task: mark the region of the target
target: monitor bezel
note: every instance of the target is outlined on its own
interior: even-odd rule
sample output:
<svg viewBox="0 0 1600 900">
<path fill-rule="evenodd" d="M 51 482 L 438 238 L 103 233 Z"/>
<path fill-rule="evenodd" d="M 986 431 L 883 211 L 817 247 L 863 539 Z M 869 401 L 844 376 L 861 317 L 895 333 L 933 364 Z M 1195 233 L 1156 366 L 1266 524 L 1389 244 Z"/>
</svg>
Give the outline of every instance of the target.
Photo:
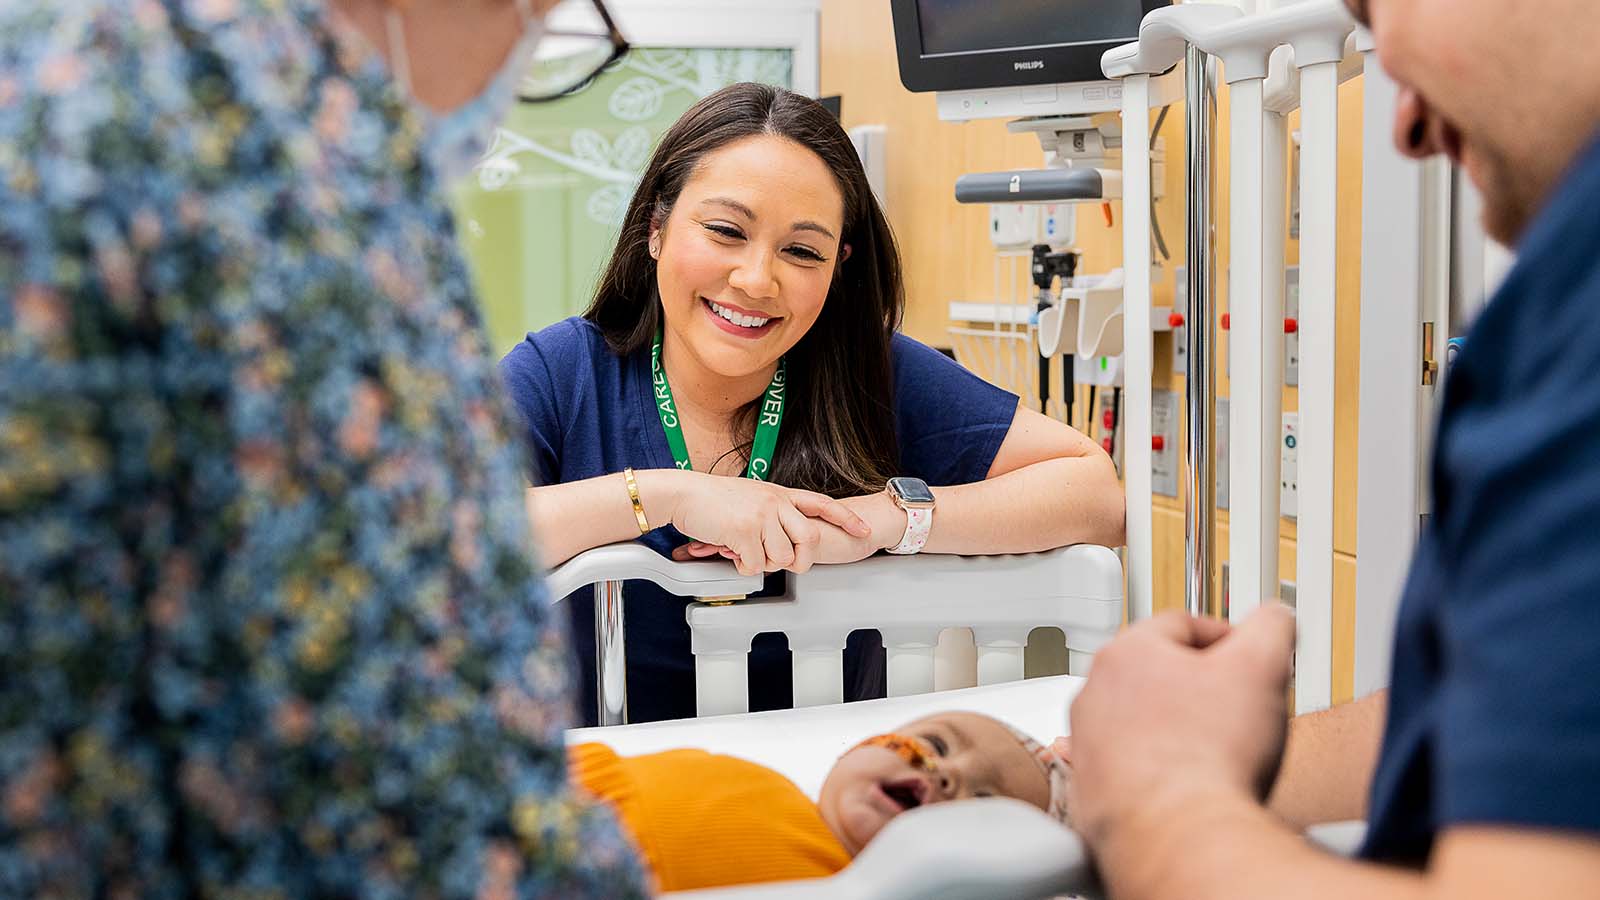
<svg viewBox="0 0 1600 900">
<path fill-rule="evenodd" d="M 916 0 L 890 0 L 901 83 L 911 92 L 926 92 L 994 88 L 1104 80 L 1100 62 L 1105 51 L 1126 43 L 1134 37 L 1067 46 L 1025 50 L 1007 49 L 945 54 L 929 57 L 922 55 L 920 15 Z M 1144 15 L 1171 4 L 1171 0 L 1138 0 Z M 1014 63 L 1039 60 L 1044 64 L 1036 69 L 1018 70 Z"/>
</svg>

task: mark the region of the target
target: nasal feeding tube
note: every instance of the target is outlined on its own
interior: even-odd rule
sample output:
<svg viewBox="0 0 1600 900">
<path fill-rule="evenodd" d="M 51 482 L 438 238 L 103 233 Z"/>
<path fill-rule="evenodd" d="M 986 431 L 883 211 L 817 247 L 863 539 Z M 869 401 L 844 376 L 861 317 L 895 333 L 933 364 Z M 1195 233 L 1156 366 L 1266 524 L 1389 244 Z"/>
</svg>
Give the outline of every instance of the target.
<svg viewBox="0 0 1600 900">
<path fill-rule="evenodd" d="M 930 742 L 920 737 L 895 733 L 887 733 L 865 738 L 852 749 L 867 747 L 880 747 L 888 750 L 899 756 L 909 765 L 916 769 L 933 772 L 937 770 L 937 755 Z"/>
</svg>

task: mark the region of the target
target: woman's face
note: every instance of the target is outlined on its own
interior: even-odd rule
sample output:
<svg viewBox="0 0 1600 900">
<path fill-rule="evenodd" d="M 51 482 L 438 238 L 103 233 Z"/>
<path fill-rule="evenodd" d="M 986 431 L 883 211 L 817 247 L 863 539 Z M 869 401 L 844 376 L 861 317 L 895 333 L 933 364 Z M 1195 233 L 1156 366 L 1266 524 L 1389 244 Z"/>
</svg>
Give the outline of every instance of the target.
<svg viewBox="0 0 1600 900">
<path fill-rule="evenodd" d="M 801 145 L 780 137 L 760 135 L 738 140 L 706 155 L 684 186 L 665 223 L 652 231 L 649 250 L 657 262 L 657 279 L 667 331 L 704 370 L 730 379 L 767 371 L 811 329 L 822 309 L 836 268 L 842 257 L 843 199 L 834 177 L 820 157 Z"/>
</svg>

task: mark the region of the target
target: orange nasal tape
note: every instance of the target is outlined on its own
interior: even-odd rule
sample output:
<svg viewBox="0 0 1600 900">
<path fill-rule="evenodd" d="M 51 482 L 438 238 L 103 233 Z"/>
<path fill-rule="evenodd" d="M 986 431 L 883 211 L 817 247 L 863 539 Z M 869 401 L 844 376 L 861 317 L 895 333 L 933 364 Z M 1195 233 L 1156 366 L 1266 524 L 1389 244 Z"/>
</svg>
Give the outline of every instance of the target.
<svg viewBox="0 0 1600 900">
<path fill-rule="evenodd" d="M 852 749 L 871 746 L 881 747 L 897 754 L 914 768 L 932 771 L 936 769 L 936 754 L 928 741 L 918 737 L 894 733 L 887 733 L 866 738 Z"/>
</svg>

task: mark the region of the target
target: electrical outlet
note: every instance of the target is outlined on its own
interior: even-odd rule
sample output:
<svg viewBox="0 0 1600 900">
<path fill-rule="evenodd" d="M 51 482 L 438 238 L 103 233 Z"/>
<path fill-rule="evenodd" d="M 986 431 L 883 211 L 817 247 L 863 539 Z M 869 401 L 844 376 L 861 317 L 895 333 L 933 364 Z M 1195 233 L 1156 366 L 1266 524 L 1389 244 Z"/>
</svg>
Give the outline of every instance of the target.
<svg viewBox="0 0 1600 900">
<path fill-rule="evenodd" d="M 1179 394 L 1173 391 L 1156 389 L 1151 391 L 1152 415 L 1152 492 L 1170 497 L 1178 497 L 1178 454 L 1177 441 L 1179 414 Z"/>
<path fill-rule="evenodd" d="M 1009 204 L 990 204 L 989 209 L 990 220 L 989 235 L 992 244 L 999 249 L 1026 249 L 1035 241 L 1039 228 L 1038 206 L 1031 204 Z"/>
<path fill-rule="evenodd" d="M 1187 374 L 1187 324 L 1172 327 L 1172 374 L 1181 376 Z M 1174 269 L 1175 280 L 1174 297 L 1172 312 L 1181 317 L 1186 324 L 1188 311 L 1188 295 L 1186 266 L 1179 266 Z"/>
<path fill-rule="evenodd" d="M 1092 385 L 1103 388 L 1121 387 L 1123 383 L 1123 356 L 1112 357 L 1102 356 L 1094 357 L 1074 356 L 1073 377 L 1077 384 Z"/>
<path fill-rule="evenodd" d="M 1123 470 L 1123 432 L 1121 416 L 1121 410 L 1117 408 L 1116 393 L 1111 390 L 1105 390 L 1097 393 L 1097 408 L 1095 412 L 1094 425 L 1095 431 L 1103 446 L 1107 436 L 1112 440 L 1112 460 L 1119 473 Z M 1106 427 L 1109 422 L 1111 427 Z"/>
<path fill-rule="evenodd" d="M 1215 444 L 1216 454 L 1216 466 L 1215 493 L 1217 508 L 1223 510 L 1229 509 L 1229 427 L 1230 423 L 1229 410 L 1229 399 L 1219 397 L 1216 402 Z"/>
<path fill-rule="evenodd" d="M 1284 413 L 1282 419 L 1282 436 L 1280 444 L 1280 514 L 1288 518 L 1297 518 L 1298 492 L 1297 459 L 1298 437 L 1298 413 Z"/>
<path fill-rule="evenodd" d="M 1055 250 L 1062 250 L 1074 244 L 1076 233 L 1076 208 L 1074 204 L 1061 203 L 1057 204 L 1043 204 L 1039 211 L 1039 225 L 1038 242 L 1046 244 Z"/>
</svg>

